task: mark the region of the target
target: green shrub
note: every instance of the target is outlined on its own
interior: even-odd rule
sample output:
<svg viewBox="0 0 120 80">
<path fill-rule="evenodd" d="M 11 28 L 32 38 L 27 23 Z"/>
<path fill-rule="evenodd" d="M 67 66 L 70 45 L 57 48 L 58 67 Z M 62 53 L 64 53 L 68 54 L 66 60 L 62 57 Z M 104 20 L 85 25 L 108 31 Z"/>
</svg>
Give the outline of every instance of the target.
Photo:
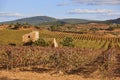
<svg viewBox="0 0 120 80">
<path fill-rule="evenodd" d="M 12 26 L 11 25 L 11 29 L 15 30 L 19 28 L 22 24 L 17 22 L 17 23 Z"/>
<path fill-rule="evenodd" d="M 73 40 L 71 37 L 67 37 L 64 39 L 62 39 L 64 40 L 60 43 L 64 46 L 74 47 Z"/>
<path fill-rule="evenodd" d="M 44 46 L 42 47 L 48 46 L 48 43 L 43 39 L 39 39 L 33 43 L 35 44 L 33 45 L 40 46 Z"/>
<path fill-rule="evenodd" d="M 9 43 L 9 45 L 13 46 L 17 46 L 16 45 L 15 43 Z"/>
</svg>

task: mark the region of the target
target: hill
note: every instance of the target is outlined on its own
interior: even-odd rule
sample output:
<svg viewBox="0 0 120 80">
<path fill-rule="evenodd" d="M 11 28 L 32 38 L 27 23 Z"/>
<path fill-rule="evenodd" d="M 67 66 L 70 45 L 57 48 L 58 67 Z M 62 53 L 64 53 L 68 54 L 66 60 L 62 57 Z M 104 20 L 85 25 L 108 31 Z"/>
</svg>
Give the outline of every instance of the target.
<svg viewBox="0 0 120 80">
<path fill-rule="evenodd" d="M 71 18 L 69 19 L 62 19 L 62 21 L 68 23 L 73 24 L 84 23 L 88 23 L 93 21 L 91 20 L 79 19 Z"/>
<path fill-rule="evenodd" d="M 18 23 L 16 22 L 21 23 L 28 23 L 34 25 L 38 25 L 43 24 L 41 25 L 52 24 L 66 24 L 64 23 L 73 24 L 78 24 L 85 23 L 83 24 L 90 23 L 115 23 L 120 24 L 120 18 L 111 20 L 101 21 L 93 20 L 79 19 L 73 18 L 61 19 L 57 19 L 52 17 L 44 16 L 34 16 L 36 17 L 32 17 L 24 18 L 12 21 L 2 22 L 1 23 L 9 24 L 10 23 Z"/>
<path fill-rule="evenodd" d="M 34 16 L 36 17 L 32 17 L 24 18 L 12 21 L 2 22 L 3 23 L 8 23 L 6 24 L 13 23 L 18 23 L 16 22 L 20 23 L 24 23 L 35 24 L 40 24 L 46 22 L 53 22 L 58 20 L 56 19 L 51 17 L 45 16 Z"/>
<path fill-rule="evenodd" d="M 109 23 L 113 23 L 120 24 L 120 18 L 116 18 L 118 19 L 106 20 L 105 22 Z"/>
<path fill-rule="evenodd" d="M 86 23 L 91 22 L 91 20 L 79 19 L 71 19 L 73 18 L 69 19 L 57 19 L 52 17 L 44 16 L 34 16 L 36 17 L 32 17 L 24 18 L 12 21 L 2 22 L 1 23 L 9 24 L 10 23 L 18 23 L 16 22 L 21 23 L 27 23 L 35 25 L 44 24 L 65 24 L 66 23 L 71 24 L 82 23 Z"/>
</svg>

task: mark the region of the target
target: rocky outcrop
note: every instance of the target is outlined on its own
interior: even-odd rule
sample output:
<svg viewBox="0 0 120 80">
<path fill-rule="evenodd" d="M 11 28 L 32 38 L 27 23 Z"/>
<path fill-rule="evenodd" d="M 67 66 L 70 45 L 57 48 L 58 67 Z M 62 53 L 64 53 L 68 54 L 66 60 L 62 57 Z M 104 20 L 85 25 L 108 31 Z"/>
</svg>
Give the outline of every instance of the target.
<svg viewBox="0 0 120 80">
<path fill-rule="evenodd" d="M 24 44 L 25 43 L 30 41 L 34 42 L 39 39 L 39 31 L 33 31 L 33 32 L 26 34 L 22 36 Z"/>
</svg>

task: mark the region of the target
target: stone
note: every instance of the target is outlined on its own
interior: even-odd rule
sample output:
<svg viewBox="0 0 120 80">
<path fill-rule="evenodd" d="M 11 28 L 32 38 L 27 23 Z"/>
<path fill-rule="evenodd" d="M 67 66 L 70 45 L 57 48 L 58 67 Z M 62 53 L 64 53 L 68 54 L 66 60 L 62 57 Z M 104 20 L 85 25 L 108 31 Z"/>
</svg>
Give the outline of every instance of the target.
<svg viewBox="0 0 120 80">
<path fill-rule="evenodd" d="M 24 44 L 25 43 L 30 41 L 34 42 L 38 40 L 39 38 L 39 31 L 35 31 L 31 32 L 22 36 Z"/>
</svg>

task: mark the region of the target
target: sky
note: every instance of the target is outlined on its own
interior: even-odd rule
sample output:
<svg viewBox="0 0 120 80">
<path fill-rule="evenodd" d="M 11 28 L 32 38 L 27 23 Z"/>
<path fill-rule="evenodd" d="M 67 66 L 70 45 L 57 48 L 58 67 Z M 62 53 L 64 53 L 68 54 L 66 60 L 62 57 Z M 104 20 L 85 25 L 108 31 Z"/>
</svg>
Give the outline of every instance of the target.
<svg viewBox="0 0 120 80">
<path fill-rule="evenodd" d="M 18 19 L 27 17 L 40 16 L 47 16 L 56 18 L 60 19 L 67 18 L 77 18 L 81 19 L 98 20 L 104 20 L 120 18 L 120 0 L 0 0 L 0 22 L 7 21 L 15 20 Z"/>
</svg>

